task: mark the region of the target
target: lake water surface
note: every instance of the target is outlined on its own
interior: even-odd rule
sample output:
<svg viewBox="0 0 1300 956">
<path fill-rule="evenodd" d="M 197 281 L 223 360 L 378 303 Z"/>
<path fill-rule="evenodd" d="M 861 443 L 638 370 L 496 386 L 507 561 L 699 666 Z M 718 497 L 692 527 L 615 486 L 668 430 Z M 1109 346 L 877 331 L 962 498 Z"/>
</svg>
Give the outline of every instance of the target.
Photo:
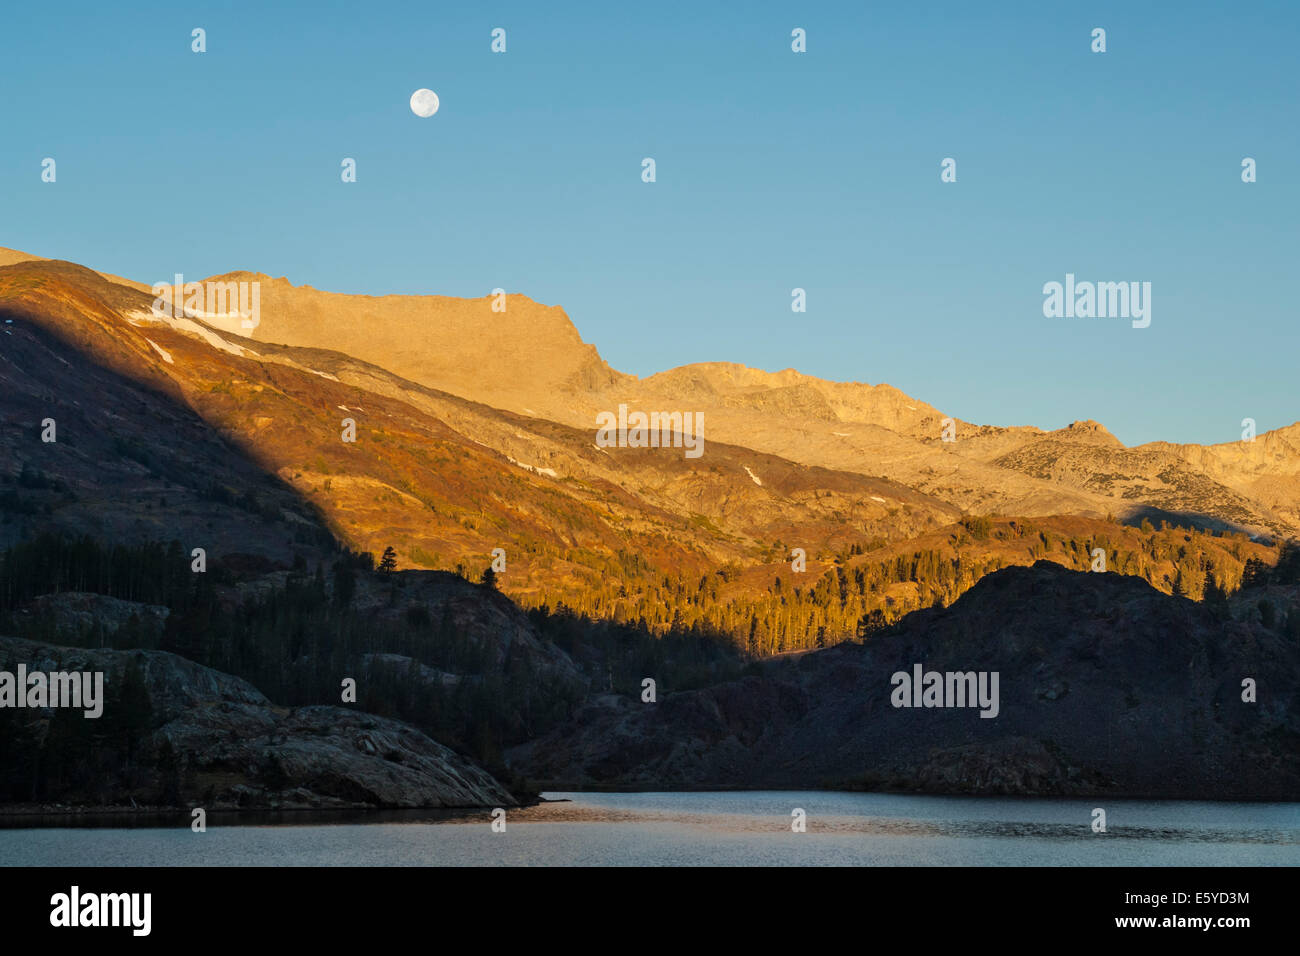
<svg viewBox="0 0 1300 956">
<path fill-rule="evenodd" d="M 290 813 L 257 817 L 210 813 L 207 833 L 192 833 L 187 818 L 92 827 L 58 825 L 0 829 L 0 865 L 96 866 L 473 865 L 722 865 L 745 866 L 838 865 L 1300 865 L 1300 803 L 1267 804 L 962 797 L 776 791 L 708 793 L 547 793 L 547 799 L 569 801 L 507 811 L 505 833 L 492 832 L 490 811 L 447 813 L 407 811 L 360 816 Z M 1107 833 L 1092 832 L 1093 807 L 1106 809 Z M 792 832 L 793 809 L 806 812 L 806 832 Z M 103 824 L 101 817 L 80 822 Z"/>
</svg>

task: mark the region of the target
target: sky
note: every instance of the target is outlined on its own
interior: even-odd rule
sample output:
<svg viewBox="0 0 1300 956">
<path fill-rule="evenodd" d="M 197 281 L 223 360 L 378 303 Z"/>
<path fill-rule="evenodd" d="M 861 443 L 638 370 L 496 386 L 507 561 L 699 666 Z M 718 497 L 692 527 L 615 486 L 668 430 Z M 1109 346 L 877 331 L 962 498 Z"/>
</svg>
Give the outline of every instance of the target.
<svg viewBox="0 0 1300 956">
<path fill-rule="evenodd" d="M 485 296 L 497 287 L 560 307 L 614 368 L 641 376 L 691 362 L 725 361 L 895 387 L 967 422 L 1059 428 L 1079 418 L 1100 420 L 1123 441 L 1235 442 L 1249 416 L 1261 432 L 1299 420 L 1300 3 L 556 3 L 72 3 L 27 6 L 0 33 L 0 245 L 150 282 L 248 269 L 337 292 Z M 1075 280 L 1151 282 L 1151 325 L 1137 330 L 1124 318 L 1046 318 L 1043 285 Z M 442 105 L 432 118 L 415 117 L 407 102 L 417 88 L 434 89 Z M 342 159 L 356 159 L 356 183 L 341 182 Z M 806 290 L 806 313 L 791 312 L 793 288 Z M 506 53 L 492 53 L 492 29 L 506 30 Z M 1242 183 L 1244 157 L 1256 160 L 1257 182 Z M 206 53 L 191 51 L 193 28 L 206 30 Z M 940 181 L 943 159 L 956 160 L 956 182 Z M 41 182 L 44 158 L 56 159 L 56 182 Z M 793 29 L 806 30 L 806 53 L 791 51 Z M 1092 52 L 1095 27 L 1106 29 L 1106 53 Z M 655 159 L 656 182 L 642 182 L 643 158 Z"/>
</svg>

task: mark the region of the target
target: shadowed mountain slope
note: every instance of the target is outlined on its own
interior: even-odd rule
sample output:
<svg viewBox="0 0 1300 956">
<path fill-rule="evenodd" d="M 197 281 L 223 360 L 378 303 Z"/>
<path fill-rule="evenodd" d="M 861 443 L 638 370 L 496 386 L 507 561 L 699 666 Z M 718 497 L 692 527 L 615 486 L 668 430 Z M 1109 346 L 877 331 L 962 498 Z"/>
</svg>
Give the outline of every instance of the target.
<svg viewBox="0 0 1300 956">
<path fill-rule="evenodd" d="M 760 676 L 682 694 L 662 687 L 658 703 L 609 694 L 579 709 L 568 724 L 509 753 L 512 768 L 556 787 L 797 788 L 831 785 L 962 793 L 1097 795 L 1214 799 L 1295 799 L 1300 796 L 1300 645 L 1271 628 L 1221 617 L 1202 605 L 1158 593 L 1139 580 L 1111 574 L 1082 574 L 1044 562 L 989 574 L 949 608 L 919 611 L 871 640 L 765 664 Z M 997 717 L 981 718 L 978 707 L 904 708 L 891 704 L 895 672 L 912 673 L 917 663 L 927 671 L 999 673 Z M 1243 702 L 1245 679 L 1257 684 L 1258 702 Z"/>
</svg>

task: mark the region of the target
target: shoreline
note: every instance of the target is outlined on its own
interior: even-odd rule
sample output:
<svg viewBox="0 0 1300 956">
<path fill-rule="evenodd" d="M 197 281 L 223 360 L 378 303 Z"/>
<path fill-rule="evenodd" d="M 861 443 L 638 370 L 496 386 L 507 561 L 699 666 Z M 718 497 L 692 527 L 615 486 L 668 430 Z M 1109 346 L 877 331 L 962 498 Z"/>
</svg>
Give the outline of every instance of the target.
<svg viewBox="0 0 1300 956">
<path fill-rule="evenodd" d="M 377 823 L 445 823 L 474 820 L 496 808 L 485 806 L 398 808 L 397 807 L 292 807 L 207 808 L 206 826 L 266 826 Z M 191 827 L 193 808 L 150 806 L 76 806 L 27 804 L 0 808 L 0 830 L 75 828 L 94 829 L 169 827 Z M 617 789 L 551 790 L 546 792 L 601 795 L 607 794 L 804 793 L 838 794 L 867 793 L 879 796 L 958 798 L 976 801 L 1088 801 L 1097 795 L 1047 795 L 935 793 L 908 791 L 870 791 L 825 787 L 819 788 L 721 788 L 646 790 Z M 1263 799 L 1226 799 L 1153 797 L 1148 795 L 1109 795 L 1106 799 L 1177 804 L 1300 804 L 1300 796 L 1293 800 Z M 545 805 L 576 802 L 570 796 L 555 799 L 538 796 L 511 809 L 516 810 Z"/>
</svg>

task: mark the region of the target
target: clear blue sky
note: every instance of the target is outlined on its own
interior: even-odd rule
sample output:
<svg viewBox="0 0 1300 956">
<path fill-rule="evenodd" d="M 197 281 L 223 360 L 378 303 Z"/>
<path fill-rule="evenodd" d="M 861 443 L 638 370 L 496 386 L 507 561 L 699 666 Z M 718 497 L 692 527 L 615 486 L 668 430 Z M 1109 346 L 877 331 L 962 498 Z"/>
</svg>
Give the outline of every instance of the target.
<svg viewBox="0 0 1300 956">
<path fill-rule="evenodd" d="M 497 285 L 560 306 L 615 368 L 642 375 L 689 362 L 720 360 L 894 386 L 969 421 L 1055 428 L 1091 416 L 1125 440 L 1234 441 L 1247 415 L 1264 431 L 1299 419 L 1300 6 L 1295 3 L 853 3 L 446 4 L 76 3 L 11 12 L 0 41 L 0 244 L 148 281 L 249 268 L 339 292 L 484 295 Z M 1044 319 L 1042 285 L 1072 272 L 1081 279 L 1152 282 L 1152 325 L 1139 331 L 1122 319 Z M 415 118 L 406 102 L 417 87 L 434 88 L 443 103 L 434 118 Z M 790 289 L 807 289 L 808 313 L 791 314 Z M 508 53 L 490 53 L 490 30 L 506 28 Z M 940 160 L 957 159 L 958 182 L 940 183 Z M 358 183 L 340 182 L 342 158 L 358 160 Z M 807 29 L 808 53 L 791 53 L 790 30 Z M 1090 52 L 1090 30 L 1106 28 L 1108 53 Z M 206 28 L 208 53 L 191 53 L 191 28 Z M 39 181 L 43 157 L 57 159 L 57 184 Z M 1241 183 L 1240 161 L 1256 158 L 1259 182 Z M 658 182 L 641 183 L 641 159 L 656 158 Z"/>
</svg>

